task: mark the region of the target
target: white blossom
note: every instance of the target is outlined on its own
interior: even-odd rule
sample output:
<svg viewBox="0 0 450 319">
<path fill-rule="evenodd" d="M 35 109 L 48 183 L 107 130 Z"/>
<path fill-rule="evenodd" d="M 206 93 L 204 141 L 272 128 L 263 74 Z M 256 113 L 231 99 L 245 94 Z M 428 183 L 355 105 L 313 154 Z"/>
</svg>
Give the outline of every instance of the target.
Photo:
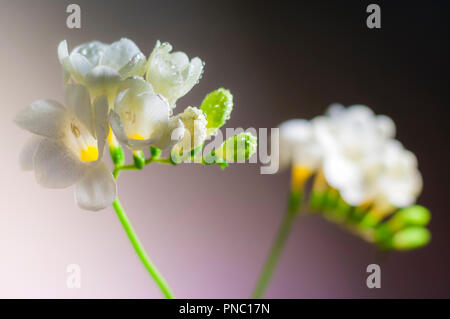
<svg viewBox="0 0 450 319">
<path fill-rule="evenodd" d="M 26 144 L 20 155 L 20 164 L 23 170 L 33 170 L 37 181 L 40 185 L 50 188 L 64 188 L 75 185 L 75 198 L 77 203 L 81 208 L 94 211 L 105 208 L 112 203 L 116 195 L 116 184 L 111 173 L 105 164 L 101 161 L 108 129 L 108 104 L 105 96 L 97 98 L 92 105 L 87 89 L 83 85 L 71 84 L 66 87 L 65 95 L 67 108 L 57 102 L 48 100 L 38 100 L 16 115 L 15 121 L 20 127 L 29 131 L 34 134 Z"/>
<path fill-rule="evenodd" d="M 114 111 L 112 111 L 110 121 L 111 127 L 118 140 L 134 150 L 142 149 L 151 145 L 163 149 L 173 146 L 182 136 L 184 132 L 184 127 L 182 121 L 171 116 L 171 110 L 167 100 L 164 96 L 155 93 L 151 85 L 143 79 L 138 77 L 134 77 L 129 79 L 121 85 L 124 90 L 120 92 L 115 102 Z M 179 136 L 172 140 L 172 136 Z"/>
<path fill-rule="evenodd" d="M 329 109 L 326 115 L 317 117 L 310 121 L 300 120 L 290 120 L 280 125 L 280 160 L 282 164 L 291 163 L 296 167 L 302 167 L 310 170 L 323 172 L 326 182 L 332 187 L 338 190 L 343 199 L 348 203 L 355 206 L 369 202 L 384 208 L 389 206 L 402 207 L 413 204 L 421 190 L 422 184 L 421 176 L 417 168 L 417 161 L 413 153 L 406 151 L 398 141 L 394 140 L 395 130 L 395 124 L 389 117 L 382 115 L 375 115 L 371 109 L 362 105 L 355 105 L 345 108 L 341 105 L 334 104 Z"/>
<path fill-rule="evenodd" d="M 125 38 L 120 39 L 120 40 L 108 45 L 98 41 L 94 41 L 80 45 L 75 48 L 69 53 L 68 46 L 66 40 L 62 41 L 58 47 L 58 56 L 61 64 L 62 64 L 66 82 L 73 78 L 75 82 L 83 84 L 87 86 L 93 96 L 106 95 L 111 103 L 115 99 L 117 92 L 117 87 L 121 80 L 134 76 L 141 76 L 145 73 L 146 59 L 145 55 L 141 52 L 134 42 Z"/>
<path fill-rule="evenodd" d="M 162 94 L 168 100 L 171 107 L 174 108 L 176 101 L 190 91 L 194 85 L 198 83 L 203 71 L 203 63 L 200 58 L 196 57 L 189 60 L 188 56 L 183 52 L 172 52 L 172 46 L 168 43 L 161 43 L 157 41 L 156 45 L 149 58 L 147 69 L 146 78 L 152 85 L 156 93 Z"/>
</svg>

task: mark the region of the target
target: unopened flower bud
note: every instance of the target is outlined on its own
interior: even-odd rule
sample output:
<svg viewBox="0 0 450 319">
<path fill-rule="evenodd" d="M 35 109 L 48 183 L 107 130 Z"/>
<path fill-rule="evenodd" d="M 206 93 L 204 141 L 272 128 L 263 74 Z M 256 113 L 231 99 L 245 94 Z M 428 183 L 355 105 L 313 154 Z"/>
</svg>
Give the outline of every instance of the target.
<svg viewBox="0 0 450 319">
<path fill-rule="evenodd" d="M 145 155 L 143 151 L 139 150 L 135 151 L 133 151 L 133 157 L 134 163 L 136 167 L 136 168 L 141 169 L 145 166 L 146 162 Z"/>
</svg>

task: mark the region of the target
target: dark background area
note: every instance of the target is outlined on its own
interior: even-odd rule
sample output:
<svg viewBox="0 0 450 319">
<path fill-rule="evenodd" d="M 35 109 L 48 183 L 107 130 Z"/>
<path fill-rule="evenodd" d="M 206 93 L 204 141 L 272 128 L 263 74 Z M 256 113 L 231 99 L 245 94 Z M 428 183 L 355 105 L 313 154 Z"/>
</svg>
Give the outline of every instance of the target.
<svg viewBox="0 0 450 319">
<path fill-rule="evenodd" d="M 234 94 L 235 108 L 227 127 L 271 128 L 290 118 L 311 118 L 323 113 L 332 102 L 369 105 L 376 113 L 389 115 L 396 122 L 398 139 L 417 156 L 424 181 L 424 190 L 418 202 L 431 210 L 433 217 L 430 227 L 433 237 L 430 246 L 413 252 L 393 253 L 378 261 L 372 246 L 317 217 L 307 217 L 295 226 L 266 297 L 279 298 L 323 297 L 340 298 L 352 297 L 373 298 L 450 297 L 450 259 L 449 166 L 449 9 L 447 1 L 376 1 L 381 7 L 382 29 L 367 29 L 366 24 L 368 1 L 77 1 L 82 7 L 82 30 L 64 29 L 68 1 L 17 1 L 28 6 L 26 10 L 11 2 L 2 3 L 3 14 L 8 13 L 8 21 L 28 17 L 41 37 L 30 35 L 32 28 L 21 29 L 20 25 L 0 25 L 19 33 L 13 40 L 3 39 L 2 49 L 14 60 L 14 46 L 24 40 L 31 47 L 48 47 L 48 62 L 56 69 L 56 44 L 67 37 L 70 47 L 94 39 L 111 42 L 123 36 L 132 38 L 147 55 L 157 39 L 172 43 L 174 47 L 206 61 L 205 73 L 199 85 L 180 101 L 180 105 L 198 105 L 205 94 L 219 87 L 229 88 Z M 163 176 L 178 187 L 158 191 L 152 188 L 154 198 L 164 203 L 166 211 L 186 209 L 183 216 L 167 220 L 149 216 L 139 217 L 136 201 L 150 194 L 132 187 L 138 182 L 137 175 L 124 176 L 120 186 L 122 202 L 126 202 L 136 223 L 162 229 L 170 223 L 170 236 L 161 238 L 165 245 L 161 250 L 152 246 L 152 238 L 142 235 L 144 243 L 159 257 L 159 264 L 180 297 L 244 297 L 249 295 L 280 220 L 289 185 L 289 171 L 274 175 L 260 175 L 256 165 L 230 167 L 224 174 L 214 169 L 184 168 L 150 170 L 151 178 Z M 369 290 L 365 286 L 365 267 L 372 262 L 380 263 L 382 271 L 382 289 Z M 221 281 L 200 281 L 199 266 L 209 269 L 211 278 L 221 277 Z M 60 78 L 40 89 L 51 96 Z M 23 74 L 30 82 L 39 80 L 35 70 L 29 69 Z M 106 249 L 104 258 L 118 258 Z M 30 101 L 41 96 L 26 96 Z M 125 242 L 124 234 L 115 234 Z M 124 244 L 124 252 L 132 249 Z M 137 262 L 135 273 L 141 271 Z"/>
</svg>

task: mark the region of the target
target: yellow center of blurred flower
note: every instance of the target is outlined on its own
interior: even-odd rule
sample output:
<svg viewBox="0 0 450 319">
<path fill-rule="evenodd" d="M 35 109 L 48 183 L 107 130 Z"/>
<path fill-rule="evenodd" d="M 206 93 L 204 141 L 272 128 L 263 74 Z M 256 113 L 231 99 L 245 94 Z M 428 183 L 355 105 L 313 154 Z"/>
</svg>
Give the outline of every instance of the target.
<svg viewBox="0 0 450 319">
<path fill-rule="evenodd" d="M 294 165 L 292 169 L 292 183 L 291 185 L 292 189 L 296 189 L 299 190 L 303 189 L 304 184 L 311 175 L 312 174 L 311 170 L 304 166 L 300 166 Z"/>
<path fill-rule="evenodd" d="M 94 161 L 98 159 L 99 154 L 98 149 L 96 146 L 88 146 L 87 149 L 82 149 L 80 152 L 80 159 L 84 162 Z"/>
</svg>

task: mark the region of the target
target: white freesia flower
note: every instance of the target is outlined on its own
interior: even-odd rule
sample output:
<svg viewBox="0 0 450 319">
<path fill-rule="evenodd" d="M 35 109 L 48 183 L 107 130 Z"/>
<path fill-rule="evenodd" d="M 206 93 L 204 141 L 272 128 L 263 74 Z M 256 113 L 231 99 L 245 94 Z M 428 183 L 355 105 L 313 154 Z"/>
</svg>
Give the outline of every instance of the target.
<svg viewBox="0 0 450 319">
<path fill-rule="evenodd" d="M 385 210 L 390 207 L 401 207 L 409 205 L 414 202 L 421 190 L 422 181 L 414 154 L 404 149 L 398 141 L 393 140 L 395 133 L 395 124 L 389 117 L 382 115 L 375 115 L 371 109 L 362 105 L 356 105 L 345 108 L 341 105 L 334 104 L 329 109 L 326 115 L 316 117 L 312 121 L 298 120 L 290 120 L 280 125 L 280 165 L 293 163 L 295 169 L 300 167 L 309 171 L 321 171 L 329 185 L 338 190 L 343 199 L 348 203 L 355 206 L 368 202 L 373 203 Z"/>
<path fill-rule="evenodd" d="M 78 46 L 69 53 L 66 40 L 62 41 L 58 47 L 58 56 L 63 68 L 66 82 L 72 77 L 76 82 L 86 85 L 94 96 L 105 94 L 111 103 L 114 100 L 117 93 L 117 86 L 120 80 L 135 76 L 141 76 L 145 73 L 146 59 L 145 55 L 141 52 L 134 42 L 125 38 L 123 38 L 109 45 L 98 41 L 89 42 Z"/>
<path fill-rule="evenodd" d="M 185 109 L 183 113 L 177 115 L 176 118 L 182 121 L 184 126 L 185 130 L 184 134 L 181 140 L 174 146 L 173 151 L 177 153 L 189 151 L 198 147 L 203 144 L 207 137 L 207 121 L 202 111 L 198 108 L 189 106 Z"/>
<path fill-rule="evenodd" d="M 171 117 L 171 110 L 167 100 L 161 95 L 155 93 L 151 85 L 143 79 L 138 77 L 127 79 L 121 86 L 121 91 L 117 97 L 114 109 L 111 114 L 110 123 L 113 131 L 118 140 L 126 145 L 131 149 L 136 150 L 144 148 L 150 145 L 163 149 L 173 146 L 183 135 L 185 129 L 181 120 Z"/>
<path fill-rule="evenodd" d="M 116 195 L 116 184 L 111 173 L 101 160 L 108 130 L 108 104 L 105 96 L 97 98 L 92 106 L 88 91 L 83 85 L 71 84 L 66 87 L 65 96 L 67 108 L 56 102 L 48 100 L 38 100 L 22 111 L 16 116 L 15 121 L 20 127 L 29 131 L 34 134 L 25 146 L 20 156 L 20 164 L 23 170 L 34 170 L 37 182 L 44 187 L 55 188 L 65 188 L 75 184 L 75 198 L 77 203 L 81 208 L 95 211 L 104 208 L 112 203 Z"/>
<path fill-rule="evenodd" d="M 174 108 L 176 101 L 190 91 L 199 80 L 202 74 L 204 64 L 200 58 L 196 57 L 189 60 L 188 56 L 183 52 L 172 52 L 172 46 L 168 43 L 161 43 L 157 41 L 156 45 L 149 58 L 146 78 L 152 85 L 156 92 L 167 98 L 172 108 Z"/>
</svg>

